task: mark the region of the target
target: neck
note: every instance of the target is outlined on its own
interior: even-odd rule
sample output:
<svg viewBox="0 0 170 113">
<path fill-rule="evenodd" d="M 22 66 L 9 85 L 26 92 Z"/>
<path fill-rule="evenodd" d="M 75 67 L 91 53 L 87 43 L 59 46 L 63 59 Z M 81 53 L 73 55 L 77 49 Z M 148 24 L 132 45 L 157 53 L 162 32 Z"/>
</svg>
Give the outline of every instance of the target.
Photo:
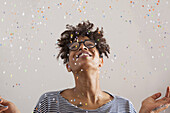
<svg viewBox="0 0 170 113">
<path fill-rule="evenodd" d="M 73 88 L 74 94 L 76 97 L 82 98 L 88 102 L 88 103 L 92 103 L 94 104 L 98 102 L 102 97 L 102 92 L 100 87 L 99 78 L 99 71 L 98 69 L 96 70 L 89 69 L 88 71 L 84 70 L 86 71 L 79 71 L 78 73 L 74 73 L 75 82 L 76 86 L 77 87 Z"/>
</svg>

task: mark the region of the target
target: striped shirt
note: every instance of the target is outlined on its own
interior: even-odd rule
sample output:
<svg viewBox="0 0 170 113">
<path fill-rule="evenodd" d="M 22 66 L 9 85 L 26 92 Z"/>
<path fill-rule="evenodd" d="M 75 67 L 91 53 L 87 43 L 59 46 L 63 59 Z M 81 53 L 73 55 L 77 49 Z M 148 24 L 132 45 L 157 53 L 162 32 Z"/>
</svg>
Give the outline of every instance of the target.
<svg viewBox="0 0 170 113">
<path fill-rule="evenodd" d="M 114 95 L 115 94 L 110 94 L 109 92 L 105 91 L 103 91 L 114 97 L 115 98 L 100 107 L 94 110 L 88 110 L 82 109 L 78 107 L 77 106 L 72 104 L 59 94 L 65 89 L 57 91 L 56 91 L 54 91 L 48 92 L 43 94 L 39 99 L 39 100 L 36 106 L 33 111 L 33 113 L 69 113 L 67 112 L 72 113 L 136 113 L 136 111 L 131 101 L 123 97 Z"/>
</svg>

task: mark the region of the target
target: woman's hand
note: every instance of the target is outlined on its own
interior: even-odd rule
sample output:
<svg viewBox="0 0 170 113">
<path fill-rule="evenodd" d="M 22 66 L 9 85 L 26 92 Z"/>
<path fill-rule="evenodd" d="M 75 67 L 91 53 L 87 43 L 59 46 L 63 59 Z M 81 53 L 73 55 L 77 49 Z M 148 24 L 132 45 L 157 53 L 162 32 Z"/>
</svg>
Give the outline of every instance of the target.
<svg viewBox="0 0 170 113">
<path fill-rule="evenodd" d="M 157 93 L 147 98 L 143 101 L 142 102 L 142 106 L 139 112 L 140 113 L 158 113 L 166 109 L 170 106 L 170 87 L 167 87 L 167 91 L 165 97 L 162 98 L 158 100 L 155 100 L 161 96 L 161 93 Z"/>
<path fill-rule="evenodd" d="M 1 97 L 0 98 L 0 104 L 3 105 L 3 106 L 0 106 L 0 113 L 20 113 L 19 109 L 11 102 L 6 100 Z M 2 107 L 4 106 L 8 106 L 6 107 Z"/>
</svg>

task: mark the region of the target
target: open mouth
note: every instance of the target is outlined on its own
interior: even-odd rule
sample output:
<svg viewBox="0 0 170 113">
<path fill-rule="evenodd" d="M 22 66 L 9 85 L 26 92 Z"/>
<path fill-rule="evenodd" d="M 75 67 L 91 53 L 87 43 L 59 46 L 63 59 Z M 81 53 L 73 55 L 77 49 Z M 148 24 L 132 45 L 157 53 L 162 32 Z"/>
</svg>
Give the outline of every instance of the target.
<svg viewBox="0 0 170 113">
<path fill-rule="evenodd" d="M 79 56 L 78 54 L 76 58 L 85 57 L 89 57 L 93 56 L 87 53 L 80 53 Z"/>
<path fill-rule="evenodd" d="M 85 55 L 81 54 L 78 58 L 85 57 L 90 57 L 90 55 L 84 54 Z"/>
</svg>

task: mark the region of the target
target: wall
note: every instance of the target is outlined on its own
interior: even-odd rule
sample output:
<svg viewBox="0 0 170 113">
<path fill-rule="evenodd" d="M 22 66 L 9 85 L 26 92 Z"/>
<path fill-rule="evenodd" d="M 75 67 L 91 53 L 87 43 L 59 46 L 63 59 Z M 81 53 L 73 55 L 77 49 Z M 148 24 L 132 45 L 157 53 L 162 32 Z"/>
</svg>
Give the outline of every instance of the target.
<svg viewBox="0 0 170 113">
<path fill-rule="evenodd" d="M 161 99 L 165 94 L 168 84 L 170 87 L 170 68 L 170 50 L 168 45 L 170 45 L 170 28 L 169 24 L 170 16 L 168 12 L 170 9 L 169 0 L 158 1 L 156 0 L 149 1 L 139 0 L 128 1 L 130 0 L 110 0 L 104 1 L 100 0 L 90 1 L 73 0 L 67 1 L 55 0 L 51 1 L 47 0 L 14 0 L 10 1 L 2 0 L 0 2 L 0 79 L 0 95 L 4 98 L 13 102 L 18 106 L 22 113 L 31 113 L 41 95 L 46 92 L 74 87 L 74 79 L 72 73 L 68 73 L 62 60 L 57 61 L 56 57 L 59 51 L 56 47 L 55 44 L 60 35 L 66 28 L 66 24 L 76 25 L 83 20 L 88 20 L 94 23 L 94 29 L 103 27 L 105 37 L 111 49 L 111 53 L 108 59 L 104 56 L 104 65 L 101 70 L 100 77 L 100 82 L 102 89 L 114 94 L 128 98 L 133 104 L 137 111 L 139 111 L 142 100 L 158 92 L 162 93 Z M 162 112 L 167 113 L 170 113 L 170 108 L 169 108 Z"/>
</svg>

